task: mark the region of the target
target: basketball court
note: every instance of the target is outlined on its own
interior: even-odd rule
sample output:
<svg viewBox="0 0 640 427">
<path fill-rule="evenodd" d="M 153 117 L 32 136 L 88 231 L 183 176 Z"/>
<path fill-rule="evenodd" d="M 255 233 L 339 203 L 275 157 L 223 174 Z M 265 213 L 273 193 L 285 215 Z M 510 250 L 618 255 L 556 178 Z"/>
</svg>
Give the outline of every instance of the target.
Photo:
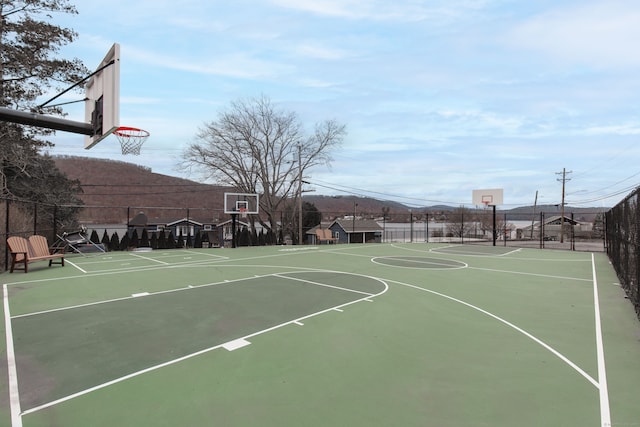
<svg viewBox="0 0 640 427">
<path fill-rule="evenodd" d="M 640 410 L 636 397 L 640 392 L 640 328 L 605 254 L 544 251 L 495 247 L 495 207 L 503 203 L 502 189 L 474 190 L 473 203 L 494 210 L 494 246 L 476 246 L 437 244 L 380 244 L 210 249 L 105 253 L 90 257 L 69 253 L 64 269 L 34 265 L 27 274 L 2 274 L 5 380 L 1 384 L 0 423 L 12 427 L 63 426 L 220 425 L 238 426 L 329 425 L 364 426 L 587 426 L 638 425 Z M 120 46 L 115 43 L 87 81 L 84 123 L 1 109 L 0 119 L 85 135 L 87 150 L 114 134 L 124 154 L 138 155 L 150 132 L 119 123 Z M 235 220 L 259 212 L 257 194 L 226 193 L 224 211 Z"/>
<path fill-rule="evenodd" d="M 109 253 L 91 257 L 71 254 L 64 268 L 32 267 L 28 275 L 3 275 L 4 311 L 8 372 L 15 372 L 5 391 L 11 398 L 2 411 L 5 425 L 22 426 L 63 425 L 67 426 L 202 425 L 252 425 L 449 426 L 633 425 L 640 417 L 635 397 L 640 390 L 640 327 L 604 254 L 545 251 L 484 246 L 421 244 L 369 244 L 355 245 L 183 250 Z"/>
</svg>

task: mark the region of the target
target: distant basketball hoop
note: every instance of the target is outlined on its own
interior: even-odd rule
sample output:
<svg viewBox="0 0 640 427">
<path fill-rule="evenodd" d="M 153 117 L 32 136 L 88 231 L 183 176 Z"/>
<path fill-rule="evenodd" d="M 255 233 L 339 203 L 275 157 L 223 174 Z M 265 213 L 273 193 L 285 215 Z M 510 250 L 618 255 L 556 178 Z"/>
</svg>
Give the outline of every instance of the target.
<svg viewBox="0 0 640 427">
<path fill-rule="evenodd" d="M 121 145 L 121 150 L 123 155 L 130 154 L 139 156 L 141 147 L 146 141 L 150 135 L 148 131 L 131 127 L 118 127 L 113 133 L 118 139 Z"/>
<path fill-rule="evenodd" d="M 248 214 L 247 213 L 247 208 L 245 207 L 240 207 L 239 210 L 240 214 L 242 218 L 247 218 Z"/>
</svg>

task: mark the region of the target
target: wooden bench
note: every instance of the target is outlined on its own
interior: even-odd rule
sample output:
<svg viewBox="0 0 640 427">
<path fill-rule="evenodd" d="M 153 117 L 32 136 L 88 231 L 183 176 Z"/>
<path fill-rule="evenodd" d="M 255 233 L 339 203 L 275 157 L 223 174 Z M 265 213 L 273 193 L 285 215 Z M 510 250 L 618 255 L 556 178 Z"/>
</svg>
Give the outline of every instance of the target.
<svg viewBox="0 0 640 427">
<path fill-rule="evenodd" d="M 16 236 L 9 237 L 7 240 L 8 247 L 12 258 L 10 270 L 12 274 L 17 264 L 24 264 L 24 273 L 28 273 L 28 264 L 32 262 L 48 260 L 50 267 L 55 260 L 59 260 L 57 264 L 64 266 L 64 253 L 53 253 L 49 248 L 47 240 L 44 236 L 34 235 L 28 239 Z"/>
<path fill-rule="evenodd" d="M 333 232 L 329 229 L 317 229 L 316 232 L 316 237 L 319 244 L 325 243 L 329 244 L 336 243 L 337 239 L 337 238 L 333 237 Z"/>
</svg>

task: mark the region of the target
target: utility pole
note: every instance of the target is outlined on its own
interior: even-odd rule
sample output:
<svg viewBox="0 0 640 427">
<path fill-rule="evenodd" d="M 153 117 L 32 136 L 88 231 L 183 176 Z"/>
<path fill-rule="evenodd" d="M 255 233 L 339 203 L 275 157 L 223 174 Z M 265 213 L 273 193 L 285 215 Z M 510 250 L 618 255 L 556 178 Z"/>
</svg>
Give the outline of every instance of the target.
<svg viewBox="0 0 640 427">
<path fill-rule="evenodd" d="M 298 143 L 298 164 L 299 168 L 298 173 L 298 234 L 298 244 L 301 245 L 303 244 L 302 227 L 302 175 L 301 152 L 301 147 Z"/>
<path fill-rule="evenodd" d="M 538 197 L 538 190 L 536 190 L 535 198 L 534 200 L 533 211 L 531 228 L 531 232 L 530 236 L 531 240 L 533 240 L 534 234 L 534 227 L 536 210 Z M 542 224 L 540 224 L 540 228 L 542 231 Z"/>
<path fill-rule="evenodd" d="M 564 171 L 556 173 L 558 175 L 562 175 L 562 190 L 561 213 L 561 218 L 560 239 L 560 243 L 564 243 L 564 226 L 565 218 L 564 214 L 565 200 L 565 185 L 566 181 L 571 179 L 566 178 L 566 173 L 572 173 L 572 171 L 567 171 L 564 167 L 563 170 Z M 556 179 L 559 181 L 561 179 Z"/>
</svg>

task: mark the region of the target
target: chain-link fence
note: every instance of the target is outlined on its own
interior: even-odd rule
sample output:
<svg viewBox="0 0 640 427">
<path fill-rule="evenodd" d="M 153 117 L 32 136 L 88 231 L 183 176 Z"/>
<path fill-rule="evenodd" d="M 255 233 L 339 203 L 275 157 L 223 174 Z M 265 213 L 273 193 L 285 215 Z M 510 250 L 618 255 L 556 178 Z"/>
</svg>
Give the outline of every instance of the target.
<svg viewBox="0 0 640 427">
<path fill-rule="evenodd" d="M 3 228 L 1 232 L 0 255 L 6 270 L 8 265 L 6 238 L 13 235 L 27 236 L 33 234 L 44 235 L 52 246 L 66 234 L 84 230 L 87 238 L 93 243 L 100 244 L 106 250 L 125 250 L 137 247 L 160 249 L 180 247 L 220 247 L 235 244 L 239 246 L 298 243 L 298 216 L 294 210 L 275 214 L 277 224 L 273 227 L 262 227 L 257 217 L 236 215 L 235 221 L 221 209 L 123 206 L 58 206 L 8 199 L 0 199 L 0 218 Z M 307 237 L 320 220 L 325 229 L 338 219 L 351 225 L 342 231 L 348 234 L 352 228 L 358 233 L 362 233 L 359 223 L 367 224 L 366 232 L 379 237 L 370 241 L 387 243 L 394 242 L 464 243 L 575 250 L 604 251 L 604 214 L 600 211 L 581 210 L 574 212 L 567 208 L 562 222 L 560 212 L 520 212 L 510 211 L 494 213 L 492 209 L 471 209 L 462 208 L 438 212 L 428 211 L 391 212 L 383 215 L 371 212 L 309 212 L 303 212 L 303 234 Z M 366 241 L 355 235 L 346 241 Z M 304 243 L 314 243 L 314 239 L 302 238 Z M 317 215 L 310 221 L 312 213 Z"/>
<path fill-rule="evenodd" d="M 607 252 L 620 281 L 621 285 L 634 306 L 640 318 L 640 238 L 640 213 L 638 209 L 638 199 L 640 195 L 640 188 L 636 190 L 608 212 L 606 216 L 607 227 L 606 232 Z"/>
<path fill-rule="evenodd" d="M 381 229 L 382 242 L 397 242 L 408 243 L 412 242 L 481 244 L 548 249 L 560 249 L 582 251 L 605 251 L 604 230 L 604 211 L 584 209 L 574 211 L 566 207 L 564 217 L 560 211 L 528 211 L 524 212 L 510 211 L 498 211 L 494 213 L 493 209 L 472 209 L 462 208 L 437 212 L 431 211 L 423 212 L 393 213 L 383 216 L 373 213 L 359 212 L 355 215 L 357 220 L 367 219 L 376 221 Z M 323 220 L 327 226 L 331 223 L 332 218 L 351 218 L 355 213 L 334 212 L 329 214 L 323 213 Z"/>
</svg>

